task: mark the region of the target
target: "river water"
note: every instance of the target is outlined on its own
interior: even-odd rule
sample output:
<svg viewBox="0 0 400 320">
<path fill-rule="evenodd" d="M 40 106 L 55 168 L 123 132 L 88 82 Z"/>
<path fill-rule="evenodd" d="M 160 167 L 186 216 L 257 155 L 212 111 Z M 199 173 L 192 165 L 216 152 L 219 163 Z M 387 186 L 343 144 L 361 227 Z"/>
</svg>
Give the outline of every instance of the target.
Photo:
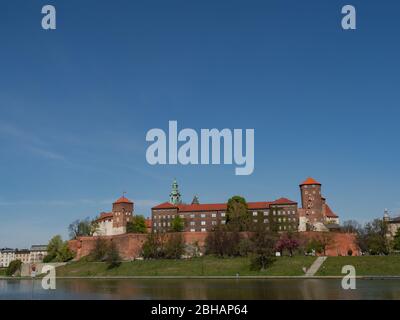
<svg viewBox="0 0 400 320">
<path fill-rule="evenodd" d="M 42 290 L 41 280 L 0 280 L 0 300 L 9 299 L 130 299 L 139 299 L 143 300 L 152 299 L 218 299 L 235 300 L 247 299 L 251 300 L 270 299 L 382 299 L 395 299 L 400 300 L 400 280 L 363 280 L 357 279 L 356 290 L 342 290 L 341 285 L 341 279 L 115 279 L 57 279 L 56 290 Z"/>
</svg>

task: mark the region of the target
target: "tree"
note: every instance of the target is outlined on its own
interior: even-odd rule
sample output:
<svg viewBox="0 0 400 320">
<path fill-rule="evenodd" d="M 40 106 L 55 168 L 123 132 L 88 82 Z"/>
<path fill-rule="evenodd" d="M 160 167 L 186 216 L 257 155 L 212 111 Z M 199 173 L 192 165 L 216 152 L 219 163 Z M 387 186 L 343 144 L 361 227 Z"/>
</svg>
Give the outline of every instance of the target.
<svg viewBox="0 0 400 320">
<path fill-rule="evenodd" d="M 145 220 L 144 216 L 140 215 L 139 215 L 132 217 L 132 221 L 128 222 L 127 225 L 127 233 L 147 233 L 146 221 Z"/>
<path fill-rule="evenodd" d="M 162 258 L 164 254 L 163 243 L 164 245 L 164 235 L 153 233 L 152 233 L 148 235 L 148 236 L 142 247 L 142 255 L 144 259 L 155 259 Z"/>
<path fill-rule="evenodd" d="M 362 251 L 373 255 L 388 254 L 389 250 L 389 246 L 388 242 L 386 238 L 387 232 L 387 224 L 380 219 L 376 219 L 371 222 L 367 223 L 364 227 L 359 230 L 357 236 L 357 243 Z"/>
<path fill-rule="evenodd" d="M 70 239 L 76 239 L 77 237 L 88 236 L 92 236 L 98 229 L 98 223 L 94 220 L 91 221 L 88 217 L 86 219 L 82 220 L 76 220 L 70 224 L 68 228 L 70 237 Z"/>
<path fill-rule="evenodd" d="M 275 260 L 275 250 L 277 239 L 277 235 L 273 232 L 269 231 L 265 228 L 259 227 L 255 232 L 251 238 L 252 244 L 252 251 L 255 255 L 252 260 L 251 265 L 252 270 L 264 270 L 272 264 Z"/>
<path fill-rule="evenodd" d="M 99 237 L 97 238 L 96 238 L 94 247 L 91 252 L 90 254 L 90 258 L 91 260 L 100 262 L 105 260 L 107 254 L 107 250 L 108 248 L 107 241 L 104 239 Z"/>
<path fill-rule="evenodd" d="M 171 234 L 168 238 L 164 247 L 164 254 L 163 256 L 168 259 L 180 259 L 183 254 L 184 254 L 185 248 L 185 243 L 182 235 L 180 234 Z"/>
<path fill-rule="evenodd" d="M 393 244 L 393 249 L 396 250 L 400 250 L 400 228 L 399 228 L 396 233 L 394 237 Z"/>
<path fill-rule="evenodd" d="M 326 250 L 328 246 L 333 244 L 334 243 L 333 236 L 330 232 L 323 232 L 318 235 L 317 240 L 320 244 L 322 249 L 323 254 L 326 255 Z"/>
<path fill-rule="evenodd" d="M 227 210 L 226 215 L 227 213 L 226 221 L 228 228 L 232 231 L 234 230 L 239 232 L 242 231 L 248 231 L 250 227 L 251 223 L 251 217 L 248 211 L 247 201 L 241 196 L 234 196 L 228 200 L 227 206 Z"/>
<path fill-rule="evenodd" d="M 47 256 L 42 260 L 46 263 L 51 262 L 65 262 L 70 260 L 73 259 L 74 255 L 69 248 L 68 243 L 67 241 L 63 241 L 60 235 L 55 235 L 49 242 L 47 248 Z"/>
<path fill-rule="evenodd" d="M 171 224 L 171 232 L 182 232 L 184 229 L 184 221 L 181 217 L 177 215 L 172 221 Z"/>
<path fill-rule="evenodd" d="M 213 232 L 210 232 L 207 236 L 205 243 L 206 243 L 206 254 L 212 254 L 216 255 L 220 257 L 227 256 L 239 256 L 239 245 L 241 238 L 240 234 L 237 230 L 231 231 L 225 225 L 219 225 L 214 228 Z"/>
<path fill-rule="evenodd" d="M 111 269 L 119 266 L 120 264 L 121 259 L 116 245 L 112 240 L 111 242 L 108 246 L 106 256 L 106 260 L 108 267 L 108 269 Z"/>
<path fill-rule="evenodd" d="M 348 221 L 344 221 L 343 224 L 342 231 L 346 233 L 356 233 L 360 230 L 361 226 L 357 221 L 353 220 L 346 220 Z"/>
<path fill-rule="evenodd" d="M 294 251 L 298 248 L 300 244 L 298 240 L 295 238 L 293 233 L 289 232 L 287 233 L 282 234 L 276 245 L 276 250 L 282 253 L 282 255 L 284 250 L 285 250 L 289 251 L 289 255 L 292 256 Z"/>
<path fill-rule="evenodd" d="M 6 270 L 6 275 L 9 276 L 13 276 L 16 272 L 21 270 L 22 263 L 21 260 L 14 260 L 13 262 L 12 260 Z"/>
</svg>

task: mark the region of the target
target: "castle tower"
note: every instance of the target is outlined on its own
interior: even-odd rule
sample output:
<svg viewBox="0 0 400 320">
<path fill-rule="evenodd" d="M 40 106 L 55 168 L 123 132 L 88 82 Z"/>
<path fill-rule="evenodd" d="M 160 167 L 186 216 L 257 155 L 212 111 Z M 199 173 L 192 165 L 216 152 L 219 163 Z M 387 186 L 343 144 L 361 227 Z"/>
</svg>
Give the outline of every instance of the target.
<svg viewBox="0 0 400 320">
<path fill-rule="evenodd" d="M 181 194 L 179 193 L 178 184 L 175 178 L 172 185 L 172 190 L 170 194 L 170 203 L 175 205 L 180 204 L 181 204 Z"/>
<path fill-rule="evenodd" d="M 305 216 L 310 223 L 314 223 L 323 221 L 323 203 L 324 201 L 321 195 L 321 184 L 312 178 L 308 177 L 304 182 L 300 184 L 301 195 L 302 207 L 304 211 Z"/>
<path fill-rule="evenodd" d="M 126 233 L 126 228 L 127 222 L 131 221 L 134 209 L 134 205 L 133 202 L 128 199 L 123 195 L 122 197 L 117 200 L 113 203 L 112 211 L 113 215 L 113 234 L 121 234 Z"/>
</svg>

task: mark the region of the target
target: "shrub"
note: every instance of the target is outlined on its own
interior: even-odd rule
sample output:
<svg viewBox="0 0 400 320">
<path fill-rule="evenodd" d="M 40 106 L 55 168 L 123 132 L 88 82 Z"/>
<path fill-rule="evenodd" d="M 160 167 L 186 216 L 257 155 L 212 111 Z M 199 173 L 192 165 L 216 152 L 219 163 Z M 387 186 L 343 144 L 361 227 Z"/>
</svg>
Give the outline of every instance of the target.
<svg viewBox="0 0 400 320">
<path fill-rule="evenodd" d="M 185 249 L 185 245 L 183 237 L 181 234 L 171 234 L 166 243 L 164 249 L 164 257 L 168 259 L 180 259 L 184 253 Z"/>
<path fill-rule="evenodd" d="M 11 262 L 10 263 L 6 271 L 6 275 L 8 276 L 12 276 L 18 271 L 20 271 L 22 263 L 21 260 L 15 260 Z"/>
</svg>

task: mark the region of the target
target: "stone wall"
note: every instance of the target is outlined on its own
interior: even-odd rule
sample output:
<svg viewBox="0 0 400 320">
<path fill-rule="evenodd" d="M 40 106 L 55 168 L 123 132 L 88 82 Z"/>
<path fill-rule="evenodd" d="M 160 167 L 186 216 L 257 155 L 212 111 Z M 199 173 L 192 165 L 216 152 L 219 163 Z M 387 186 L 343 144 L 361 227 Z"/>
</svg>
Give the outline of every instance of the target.
<svg viewBox="0 0 400 320">
<path fill-rule="evenodd" d="M 309 232 L 305 232 L 303 233 L 299 233 L 299 235 L 303 241 L 316 237 L 322 236 L 327 234 L 331 236 L 331 244 L 327 246 L 326 253 L 329 256 L 336 256 L 341 255 L 346 256 L 350 248 L 353 252 L 352 255 L 360 255 L 360 251 L 355 241 L 355 235 L 343 233 Z M 125 260 L 131 260 L 140 257 L 141 248 L 147 237 L 147 234 L 121 234 L 123 235 L 107 236 L 103 236 L 102 238 L 108 241 L 113 241 L 116 245 L 122 258 Z M 97 237 L 83 237 L 69 241 L 69 248 L 76 253 L 76 261 L 87 255 L 93 250 Z M 205 246 L 205 240 L 208 233 L 204 232 L 182 232 L 186 244 L 197 244 L 203 251 Z"/>
</svg>

